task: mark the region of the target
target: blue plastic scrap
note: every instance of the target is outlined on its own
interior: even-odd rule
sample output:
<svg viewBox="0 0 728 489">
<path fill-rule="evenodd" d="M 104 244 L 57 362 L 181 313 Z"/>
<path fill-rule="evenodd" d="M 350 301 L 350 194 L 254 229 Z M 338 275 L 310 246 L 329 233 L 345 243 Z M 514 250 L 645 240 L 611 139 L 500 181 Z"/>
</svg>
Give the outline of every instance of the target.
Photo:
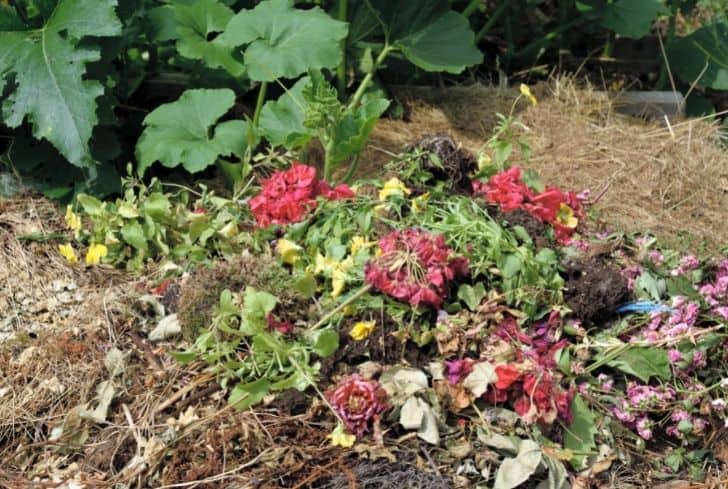
<svg viewBox="0 0 728 489">
<path fill-rule="evenodd" d="M 648 301 L 638 301 L 624 304 L 615 310 L 619 313 L 643 313 L 666 312 L 673 310 L 668 306 L 656 302 Z"/>
</svg>

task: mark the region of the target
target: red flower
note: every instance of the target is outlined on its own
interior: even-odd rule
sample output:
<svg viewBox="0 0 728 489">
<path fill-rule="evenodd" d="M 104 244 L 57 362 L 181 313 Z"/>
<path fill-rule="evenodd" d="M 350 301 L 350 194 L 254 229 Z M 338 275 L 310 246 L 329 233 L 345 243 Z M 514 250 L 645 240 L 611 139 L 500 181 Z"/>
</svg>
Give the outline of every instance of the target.
<svg viewBox="0 0 728 489">
<path fill-rule="evenodd" d="M 501 208 L 504 212 L 509 212 L 521 208 L 524 201 L 530 199 L 532 192 L 520 179 L 521 176 L 519 167 L 515 166 L 508 170 L 497 174 L 491 177 L 487 184 L 474 184 L 473 188 L 475 193 L 484 193 L 488 201 L 495 204 L 499 204 Z"/>
<path fill-rule="evenodd" d="M 342 380 L 337 386 L 326 392 L 325 396 L 345 425 L 347 430 L 359 436 L 369 430 L 369 422 L 379 416 L 387 407 L 387 394 L 376 381 L 364 379 L 358 375 L 353 375 Z"/>
<path fill-rule="evenodd" d="M 354 193 L 345 185 L 340 185 L 332 189 L 326 182 L 316 180 L 316 171 L 314 167 L 294 162 L 289 170 L 283 171 L 276 171 L 270 178 L 263 181 L 261 193 L 249 200 L 249 206 L 256 220 L 258 227 L 264 228 L 274 224 L 284 225 L 300 221 L 317 206 L 316 196 L 321 196 L 330 200 L 335 200 L 352 197 Z"/>
<path fill-rule="evenodd" d="M 278 331 L 283 334 L 288 334 L 292 333 L 294 328 L 293 324 L 289 321 L 282 321 L 276 318 L 272 312 L 266 316 L 268 330 L 274 330 Z"/>
<path fill-rule="evenodd" d="M 447 286 L 450 281 L 468 273 L 468 260 L 463 257 L 451 257 L 451 251 L 445 243 L 444 236 L 431 234 L 421 230 L 411 228 L 404 231 L 393 231 L 381 238 L 379 244 L 381 255 L 367 262 L 365 269 L 365 281 L 383 293 L 402 301 L 406 301 L 415 306 L 423 304 L 439 307 L 447 294 Z"/>
<path fill-rule="evenodd" d="M 517 366 L 510 364 L 496 366 L 495 371 L 498 378 L 497 382 L 495 383 L 495 387 L 500 390 L 505 390 L 521 378 L 522 374 L 521 370 Z"/>
<path fill-rule="evenodd" d="M 524 203 L 523 208 L 529 212 L 533 216 L 544 222 L 551 223 L 555 221 L 561 206 L 566 200 L 566 196 L 558 188 L 550 187 L 543 192 L 532 197 L 528 202 Z"/>
</svg>

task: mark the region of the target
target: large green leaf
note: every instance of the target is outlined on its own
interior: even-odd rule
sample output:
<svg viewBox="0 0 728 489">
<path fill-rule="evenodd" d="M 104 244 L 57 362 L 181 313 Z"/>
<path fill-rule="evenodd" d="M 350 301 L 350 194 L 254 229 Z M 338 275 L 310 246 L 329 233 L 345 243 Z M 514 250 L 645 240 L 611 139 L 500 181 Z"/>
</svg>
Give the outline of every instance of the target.
<svg viewBox="0 0 728 489">
<path fill-rule="evenodd" d="M 482 63 L 483 55 L 475 46 L 474 35 L 466 18 L 450 9 L 448 0 L 428 0 L 416 2 L 408 0 L 372 0 L 370 5 L 376 12 L 391 45 L 400 49 L 410 62 L 427 71 L 444 71 L 458 74 L 468 66 Z"/>
<path fill-rule="evenodd" d="M 216 121 L 233 107 L 235 99 L 234 91 L 227 89 L 198 89 L 185 91 L 177 101 L 159 106 L 144 119 L 145 129 L 137 145 L 136 151 L 139 164 L 137 171 L 142 176 L 150 165 L 157 161 L 168 167 L 174 167 L 182 164 L 186 170 L 193 173 L 201 171 L 213 164 L 219 156 L 237 155 L 243 156 L 246 145 L 247 123 L 239 120 L 228 121 L 215 125 Z"/>
<path fill-rule="evenodd" d="M 309 77 L 303 77 L 276 101 L 268 101 L 263 107 L 259 121 L 259 131 L 272 145 L 279 145 L 289 148 L 298 148 L 308 144 L 313 134 L 304 126 L 305 112 L 303 94 L 303 89 L 310 81 Z"/>
<path fill-rule="evenodd" d="M 220 43 L 217 38 L 208 41 L 209 38 L 224 31 L 227 25 L 234 14 L 230 8 L 216 0 L 198 0 L 191 5 L 175 4 L 174 8 L 176 24 L 177 51 L 183 56 L 193 59 L 201 60 L 211 68 L 223 68 L 233 75 L 238 76 L 242 75 L 245 67 L 233 57 L 231 48 Z"/>
<path fill-rule="evenodd" d="M 716 22 L 699 29 L 687 36 L 679 39 L 670 44 L 667 49 L 670 66 L 684 82 L 691 83 L 697 80 L 699 85 L 719 90 L 728 90 L 728 22 Z"/>
<path fill-rule="evenodd" d="M 84 80 L 87 63 L 100 59 L 100 51 L 93 42 L 80 40 L 89 37 L 115 36 L 121 34 L 121 24 L 115 13 L 116 0 L 59 0 L 41 29 L 19 29 L 17 21 L 13 22 L 6 15 L 0 25 L 6 29 L 0 31 L 0 81 L 0 89 L 9 76 L 13 76 L 16 84 L 2 104 L 2 118 L 9 127 L 18 127 L 26 117 L 32 124 L 34 137 L 49 140 L 72 164 L 89 167 L 93 162 L 88 141 L 97 122 L 96 100 L 105 90 L 97 80 Z"/>
<path fill-rule="evenodd" d="M 250 78 L 256 81 L 272 81 L 281 77 L 294 78 L 312 69 L 331 68 L 336 66 L 340 63 L 342 56 L 341 40 L 347 36 L 347 24 L 333 19 L 318 7 L 307 10 L 293 9 L 291 0 L 266 0 L 251 10 L 242 10 L 232 18 L 225 31 L 218 39 L 220 43 L 230 47 L 247 46 L 244 50 L 244 62 Z"/>
<path fill-rule="evenodd" d="M 612 30 L 622 36 L 632 38 L 640 38 L 649 34 L 652 24 L 658 16 L 667 12 L 662 2 L 658 0 L 617 0 L 613 2 L 605 0 L 579 0 L 576 7 L 590 17 L 596 18 L 602 26 Z"/>
</svg>

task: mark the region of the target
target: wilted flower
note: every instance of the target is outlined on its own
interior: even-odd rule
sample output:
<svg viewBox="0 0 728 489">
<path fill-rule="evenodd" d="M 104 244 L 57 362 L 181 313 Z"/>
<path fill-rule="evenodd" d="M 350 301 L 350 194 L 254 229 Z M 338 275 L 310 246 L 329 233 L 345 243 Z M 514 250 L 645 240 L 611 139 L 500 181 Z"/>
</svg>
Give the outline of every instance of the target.
<svg viewBox="0 0 728 489">
<path fill-rule="evenodd" d="M 463 358 L 465 359 L 445 360 L 445 366 L 446 374 L 448 381 L 452 384 L 458 384 L 473 371 L 473 359 L 469 358 Z"/>
<path fill-rule="evenodd" d="M 395 230 L 384 236 L 379 243 L 380 255 L 368 261 L 365 267 L 365 281 L 382 292 L 399 300 L 408 302 L 412 305 L 428 305 L 439 307 L 447 294 L 447 284 L 454 279 L 468 274 L 468 260 L 463 257 L 452 257 L 450 248 L 445 244 L 444 236 L 432 234 L 422 230 L 411 228 L 404 231 Z"/>
<path fill-rule="evenodd" d="M 66 207 L 65 220 L 67 228 L 77 233 L 81 230 L 82 224 L 80 216 L 74 213 L 70 204 Z"/>
<path fill-rule="evenodd" d="M 368 431 L 370 422 L 379 416 L 388 407 L 386 391 L 375 380 L 366 380 L 358 375 L 353 375 L 344 379 L 326 393 L 327 399 L 344 424 L 347 430 L 359 436 Z"/>
<path fill-rule="evenodd" d="M 397 177 L 392 177 L 384 184 L 382 188 L 379 192 L 379 201 L 384 201 L 386 200 L 391 196 L 405 197 L 411 193 L 411 192 Z"/>
<path fill-rule="evenodd" d="M 86 265 L 95 265 L 99 264 L 102 258 L 108 255 L 108 249 L 105 245 L 101 244 L 92 244 L 89 248 L 86 255 L 85 260 Z"/>
<path fill-rule="evenodd" d="M 294 329 L 294 325 L 289 321 L 280 321 L 271 311 L 266 317 L 267 325 L 269 330 L 273 331 L 274 330 L 279 332 L 283 334 L 288 334 L 292 333 Z"/>
<path fill-rule="evenodd" d="M 537 105 L 537 101 L 536 97 L 532 94 L 529 87 L 525 84 L 521 83 L 519 87 L 520 93 L 528 99 L 532 105 Z"/>
<path fill-rule="evenodd" d="M 352 434 L 346 433 L 343 425 L 340 422 L 333 431 L 327 436 L 331 441 L 331 446 L 340 446 L 344 448 L 349 448 L 355 444 L 356 440 L 356 436 Z"/>
<path fill-rule="evenodd" d="M 301 246 L 289 240 L 285 239 L 279 239 L 276 243 L 276 250 L 280 256 L 282 261 L 287 264 L 293 265 L 297 262 L 300 257 L 300 253 L 302 250 Z"/>
<path fill-rule="evenodd" d="M 320 196 L 330 200 L 336 200 L 355 196 L 353 191 L 345 185 L 340 185 L 332 189 L 328 184 L 317 180 L 315 168 L 295 161 L 289 170 L 283 171 L 276 171 L 269 179 L 262 181 L 262 189 L 260 193 L 249 201 L 249 206 L 259 228 L 265 228 L 272 224 L 288 224 L 300 221 L 317 206 L 316 197 Z"/>
<path fill-rule="evenodd" d="M 370 321 L 361 321 L 356 323 L 352 328 L 349 333 L 350 337 L 355 340 L 358 341 L 362 340 L 369 336 L 374 329 L 376 325 L 376 321 L 372 320 Z"/>
<path fill-rule="evenodd" d="M 78 263 L 78 258 L 72 245 L 69 243 L 67 244 L 61 244 L 57 247 L 60 253 L 70 264 L 74 264 Z"/>
</svg>

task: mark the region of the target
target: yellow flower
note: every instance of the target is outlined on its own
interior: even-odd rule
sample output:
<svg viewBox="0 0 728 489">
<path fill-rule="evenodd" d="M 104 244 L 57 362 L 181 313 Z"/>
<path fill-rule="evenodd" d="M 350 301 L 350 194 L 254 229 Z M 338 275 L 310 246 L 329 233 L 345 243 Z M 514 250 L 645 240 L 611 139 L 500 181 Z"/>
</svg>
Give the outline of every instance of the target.
<svg viewBox="0 0 728 489">
<path fill-rule="evenodd" d="M 332 284 L 332 297 L 338 297 L 343 291 L 345 287 L 348 276 L 348 271 L 353 265 L 353 261 L 351 257 L 349 257 L 342 262 L 337 262 L 331 274 Z"/>
<path fill-rule="evenodd" d="M 291 241 L 286 239 L 279 239 L 276 244 L 276 250 L 281 257 L 281 259 L 285 264 L 293 265 L 299 260 L 302 247 Z"/>
<path fill-rule="evenodd" d="M 430 194 L 429 192 L 426 192 L 417 197 L 412 199 L 412 212 L 416 214 L 424 210 L 426 206 L 426 202 L 429 200 Z"/>
<path fill-rule="evenodd" d="M 558 223 L 569 228 L 575 228 L 578 224 L 578 219 L 574 215 L 573 210 L 566 203 L 561 203 L 556 219 Z"/>
<path fill-rule="evenodd" d="M 332 446 L 340 446 L 345 448 L 349 448 L 353 446 L 356 441 L 356 436 L 345 432 L 344 427 L 340 422 L 332 433 L 326 436 L 331 440 Z"/>
<path fill-rule="evenodd" d="M 367 241 L 365 237 L 359 236 L 354 236 L 351 240 L 350 245 L 351 255 L 355 257 L 360 250 L 368 248 L 375 244 L 375 242 Z"/>
<path fill-rule="evenodd" d="M 332 273 L 338 262 L 335 260 L 324 256 L 319 253 L 317 253 L 315 261 L 314 270 L 314 274 L 320 275 L 319 274 L 328 276 Z"/>
<path fill-rule="evenodd" d="M 356 323 L 352 328 L 349 333 L 350 337 L 355 340 L 358 341 L 362 340 L 369 336 L 374 329 L 376 325 L 376 321 L 372 320 L 370 321 L 361 321 Z"/>
<path fill-rule="evenodd" d="M 72 230 L 77 233 L 81 230 L 82 224 L 80 216 L 74 213 L 71 206 L 69 204 L 66 208 L 65 220 L 67 228 Z"/>
<path fill-rule="evenodd" d="M 410 194 L 411 192 L 398 178 L 392 177 L 387 181 L 379 192 L 379 201 L 385 201 L 389 197 L 393 195 L 403 197 Z"/>
<path fill-rule="evenodd" d="M 219 230 L 217 231 L 219 235 L 227 239 L 231 239 L 235 237 L 238 233 L 238 229 L 236 224 L 233 220 L 224 226 Z"/>
<path fill-rule="evenodd" d="M 85 260 L 86 265 L 95 265 L 99 264 L 102 258 L 108 255 L 108 250 L 106 246 L 102 244 L 92 244 L 89 248 L 86 255 Z"/>
<path fill-rule="evenodd" d="M 71 244 L 62 244 L 58 246 L 58 248 L 60 253 L 69 263 L 74 264 L 78 263 L 78 258 Z"/>
<path fill-rule="evenodd" d="M 521 85 L 520 83 L 520 93 L 524 96 L 530 101 L 532 105 L 536 105 L 538 102 L 535 96 L 531 93 L 530 89 L 527 85 L 522 83 Z"/>
</svg>

